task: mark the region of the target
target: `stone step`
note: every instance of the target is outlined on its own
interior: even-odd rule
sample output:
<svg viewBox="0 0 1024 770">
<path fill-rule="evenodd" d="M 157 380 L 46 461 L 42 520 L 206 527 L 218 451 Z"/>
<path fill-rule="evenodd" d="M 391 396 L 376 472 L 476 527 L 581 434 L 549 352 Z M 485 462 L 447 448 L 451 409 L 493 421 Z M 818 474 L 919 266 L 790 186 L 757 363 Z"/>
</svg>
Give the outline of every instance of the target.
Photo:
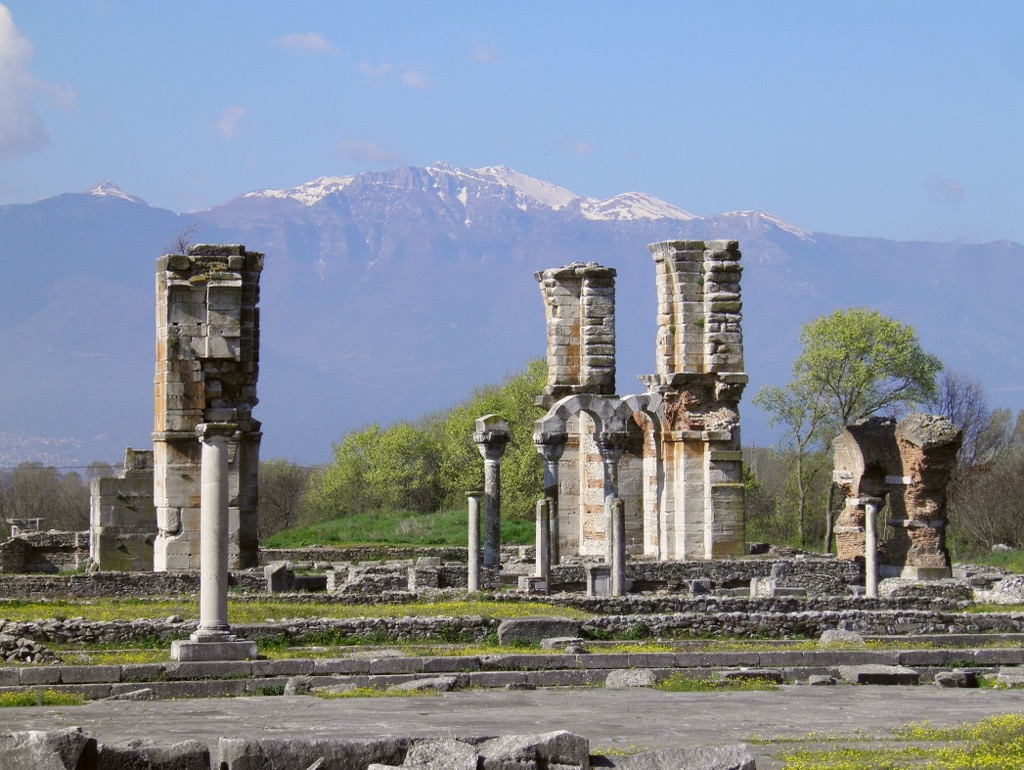
<svg viewBox="0 0 1024 770">
<path fill-rule="evenodd" d="M 47 689 L 80 693 L 90 699 L 117 696 L 147 688 L 160 698 L 256 695 L 281 690 L 292 676 L 312 676 L 315 686 L 347 685 L 382 688 L 416 679 L 444 674 L 456 675 L 459 687 L 504 687 L 509 686 L 564 687 L 602 685 L 610 670 L 648 669 L 661 679 L 677 674 L 709 679 L 722 670 L 753 669 L 778 669 L 786 681 L 804 681 L 814 675 L 836 675 L 842 666 L 901 666 L 915 669 L 923 679 L 930 679 L 938 672 L 954 669 L 996 673 L 1000 668 L 1024 666 L 1024 648 L 937 649 L 923 648 L 911 650 L 794 651 L 549 654 L 510 653 L 473 656 L 365 657 L 100 665 L 0 666 L 0 692 Z"/>
</svg>

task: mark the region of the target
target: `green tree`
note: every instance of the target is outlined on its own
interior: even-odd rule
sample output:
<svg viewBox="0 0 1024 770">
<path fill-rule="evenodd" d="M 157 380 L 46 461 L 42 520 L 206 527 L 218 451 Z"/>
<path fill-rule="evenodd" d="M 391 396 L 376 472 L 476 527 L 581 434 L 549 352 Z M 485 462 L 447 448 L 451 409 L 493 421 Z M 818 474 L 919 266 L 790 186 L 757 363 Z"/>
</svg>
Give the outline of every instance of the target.
<svg viewBox="0 0 1024 770">
<path fill-rule="evenodd" d="M 793 381 L 784 388 L 762 389 L 755 398 L 773 421 L 786 426 L 786 440 L 798 450 L 794 456 L 801 461 L 812 448 L 821 448 L 847 424 L 880 413 L 897 415 L 911 406 L 929 401 L 936 393 L 935 377 L 942 368 L 941 360 L 922 349 L 914 328 L 871 309 L 851 308 L 837 311 L 804 324 L 800 335 L 802 351 L 793 364 Z M 830 484 L 826 505 L 825 551 L 830 552 L 832 546 L 833 488 Z M 802 464 L 797 477 L 809 471 Z M 805 484 L 799 483 L 798 490 L 806 491 Z"/>
<path fill-rule="evenodd" d="M 814 479 L 824 469 L 821 462 L 808 462 L 809 458 L 823 443 L 824 431 L 828 414 L 822 394 L 811 389 L 807 381 L 795 380 L 785 387 L 763 386 L 752 401 L 769 415 L 769 426 L 782 425 L 785 431 L 779 448 L 788 449 L 792 462 L 789 482 L 795 492 L 796 502 L 797 536 L 799 547 L 803 548 L 807 545 L 806 526 L 809 491 Z"/>
<path fill-rule="evenodd" d="M 898 414 L 910 406 L 927 402 L 936 392 L 935 377 L 943 368 L 940 360 L 922 349 L 914 328 L 873 310 L 862 307 L 836 311 L 803 325 L 800 336 L 803 349 L 793 365 L 794 381 L 806 396 L 821 399 L 827 414 L 826 420 L 832 434 L 838 433 L 847 424 L 879 413 Z"/>
<path fill-rule="evenodd" d="M 307 497 L 309 520 L 318 521 L 378 510 L 438 511 L 443 507 L 463 507 L 466 491 L 482 487 L 483 461 L 472 439 L 476 419 L 488 413 L 498 413 L 508 421 L 512 437 L 501 464 L 503 517 L 522 518 L 531 517 L 534 503 L 542 494 L 541 462 L 532 442 L 532 425 L 541 412 L 533 403 L 547 379 L 544 361 L 529 362 L 524 371 L 508 376 L 503 384 L 477 389 L 466 401 L 413 422 L 400 422 L 383 429 L 375 424 L 346 434 L 334 448 L 332 464 L 312 477 Z"/>
<path fill-rule="evenodd" d="M 439 426 L 440 456 L 440 474 L 443 490 L 443 503 L 450 507 L 463 506 L 466 491 L 483 488 L 483 461 L 472 439 L 476 419 L 487 414 L 499 414 L 508 421 L 511 438 L 501 462 L 502 496 L 502 514 L 508 518 L 528 518 L 532 516 L 536 500 L 543 496 L 542 461 L 532 442 L 533 424 L 543 413 L 534 403 L 544 386 L 547 376 L 546 364 L 542 359 L 528 362 L 526 369 L 510 376 L 500 385 L 477 389 L 470 398 L 445 413 Z"/>
</svg>

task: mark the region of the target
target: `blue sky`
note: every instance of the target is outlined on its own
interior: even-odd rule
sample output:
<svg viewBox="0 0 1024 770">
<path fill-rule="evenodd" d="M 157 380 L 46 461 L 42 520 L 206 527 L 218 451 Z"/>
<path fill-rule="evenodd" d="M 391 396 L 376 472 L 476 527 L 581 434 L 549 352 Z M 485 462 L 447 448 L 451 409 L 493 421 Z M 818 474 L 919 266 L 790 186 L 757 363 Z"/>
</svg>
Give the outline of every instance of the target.
<svg viewBox="0 0 1024 770">
<path fill-rule="evenodd" d="M 1024 2 L 647 2 L 300 2 L 127 2 L 116 0 L 3 0 L 0 10 L 0 205 L 88 189 L 104 178 L 157 206 L 183 211 L 206 208 L 253 189 L 293 186 L 317 177 L 444 161 L 457 166 L 505 165 L 595 198 L 639 189 L 700 215 L 739 209 L 767 210 L 809 230 L 926 241 L 1024 239 Z"/>
</svg>

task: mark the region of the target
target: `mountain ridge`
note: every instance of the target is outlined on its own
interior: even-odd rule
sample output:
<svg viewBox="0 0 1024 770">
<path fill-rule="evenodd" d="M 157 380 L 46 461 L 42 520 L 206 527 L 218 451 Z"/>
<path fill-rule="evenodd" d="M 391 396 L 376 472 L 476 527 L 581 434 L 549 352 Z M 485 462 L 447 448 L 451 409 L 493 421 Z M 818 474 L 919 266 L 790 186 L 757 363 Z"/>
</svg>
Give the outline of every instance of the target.
<svg viewBox="0 0 1024 770">
<path fill-rule="evenodd" d="M 0 206 L 0 250 L 9 280 L 0 284 L 0 352 L 15 382 L 0 399 L 0 422 L 8 436 L 36 437 L 50 459 L 57 439 L 66 439 L 67 464 L 116 459 L 127 445 L 147 447 L 152 423 L 153 270 L 156 257 L 175 249 L 178 240 L 239 243 L 268 254 L 261 286 L 262 350 L 258 417 L 265 425 L 264 455 L 323 462 L 345 430 L 369 423 L 412 418 L 451 404 L 545 353 L 544 311 L 533 272 L 573 261 L 596 261 L 617 269 L 618 387 L 623 394 L 642 390 L 635 377 L 653 370 L 656 303 L 653 265 L 646 246 L 662 239 L 737 239 L 743 252 L 745 349 L 751 384 L 742 405 L 745 435 L 763 445 L 773 437 L 749 399 L 761 384 L 787 382 L 801 323 L 840 306 L 871 306 L 916 326 L 925 347 L 951 366 L 978 375 L 998 406 L 1018 404 L 1024 364 L 1014 288 L 1024 283 L 1024 246 L 1007 240 L 983 244 L 912 242 L 811 232 L 766 212 L 734 211 L 699 217 L 641 192 L 612 196 L 606 218 L 586 218 L 583 196 L 501 166 L 460 170 L 442 163 L 339 177 L 322 177 L 290 190 L 316 185 L 327 191 L 309 205 L 292 197 L 245 193 L 201 212 L 178 213 L 152 206 L 106 181 L 86 193 L 66 193 L 29 204 Z M 0 437 L 0 449 L 17 444 L 17 458 L 33 459 L 21 439 Z M 662 203 L 673 216 L 639 216 L 645 206 L 657 213 Z"/>
</svg>

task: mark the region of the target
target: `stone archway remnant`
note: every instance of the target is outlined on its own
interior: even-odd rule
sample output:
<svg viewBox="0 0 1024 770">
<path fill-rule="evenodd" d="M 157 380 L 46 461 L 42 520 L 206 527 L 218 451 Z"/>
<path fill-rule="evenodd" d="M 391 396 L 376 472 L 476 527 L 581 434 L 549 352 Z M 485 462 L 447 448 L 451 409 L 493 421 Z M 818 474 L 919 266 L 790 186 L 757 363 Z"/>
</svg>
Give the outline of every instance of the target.
<svg viewBox="0 0 1024 770">
<path fill-rule="evenodd" d="M 615 395 L 614 270 L 594 263 L 575 263 L 535 273 L 546 307 L 548 381 L 537 403 L 549 411 L 535 423 L 534 442 L 545 463 L 545 497 L 551 501 L 552 554 L 602 556 L 610 565 L 613 554 L 612 504 L 622 499 L 624 510 L 623 545 L 628 538 L 632 552 L 660 559 L 705 559 L 740 555 L 745 551 L 743 489 L 738 404 L 747 380 L 743 365 L 739 249 L 735 241 L 664 241 L 649 246 L 655 261 L 658 298 L 655 374 L 641 378 L 648 392 L 621 398 Z"/>
<path fill-rule="evenodd" d="M 945 417 L 913 412 L 898 422 L 891 418 L 873 417 L 848 425 L 834 441 L 834 480 L 846 494 L 846 504 L 837 521 L 836 540 L 839 559 L 865 558 L 868 509 L 888 501 L 887 525 L 892 528 L 892 534 L 878 552 L 878 576 L 931 579 L 951 576 L 949 555 L 945 545 L 946 507 L 946 488 L 962 438 L 962 432 Z"/>
</svg>

